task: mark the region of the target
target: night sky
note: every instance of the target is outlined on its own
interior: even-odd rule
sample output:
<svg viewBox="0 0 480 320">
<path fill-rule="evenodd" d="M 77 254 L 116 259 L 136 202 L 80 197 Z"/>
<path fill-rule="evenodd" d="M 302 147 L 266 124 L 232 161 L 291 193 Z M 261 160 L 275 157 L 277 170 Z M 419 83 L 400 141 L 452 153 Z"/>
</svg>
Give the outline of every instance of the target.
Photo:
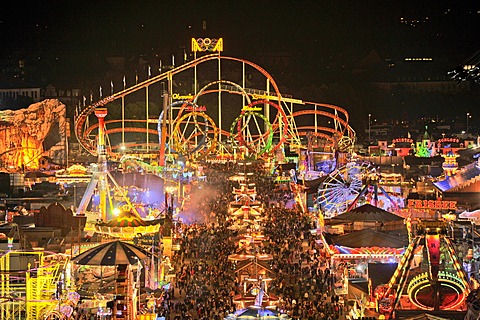
<svg viewBox="0 0 480 320">
<path fill-rule="evenodd" d="M 11 1 L 0 10 L 0 56 L 4 61 L 15 52 L 20 52 L 31 59 L 47 60 L 45 73 L 54 70 L 58 79 L 86 81 L 103 74 L 91 66 L 91 61 L 101 57 L 117 55 L 131 57 L 143 55 L 170 58 L 182 45 L 189 49 L 191 37 L 224 38 L 224 54 L 248 59 L 256 63 L 259 55 L 277 52 L 290 54 L 292 63 L 288 70 L 267 70 L 275 75 L 277 82 L 289 89 L 288 93 L 306 99 L 315 94 L 305 88 L 313 86 L 352 83 L 351 73 L 342 71 L 353 69 L 358 61 L 374 50 L 383 59 L 398 61 L 407 56 L 431 56 L 441 63 L 435 73 L 443 75 L 452 68 L 464 62 L 480 48 L 480 2 L 470 1 L 280 1 L 34 1 Z M 381 105 L 365 106 L 371 102 L 365 97 L 362 104 L 353 99 L 343 101 L 332 96 L 330 102 L 356 105 L 360 116 L 373 110 L 379 112 L 386 107 Z"/>
<path fill-rule="evenodd" d="M 442 49 L 449 53 L 467 56 L 477 50 L 480 4 L 469 1 L 255 1 L 86 1 L 11 1 L 0 11 L 1 48 L 21 47 L 63 52 L 90 51 L 124 52 L 133 54 L 151 49 L 158 50 L 188 44 L 189 37 L 206 35 L 212 37 L 223 37 L 226 41 L 226 52 L 234 55 L 251 53 L 256 50 L 288 50 L 313 51 L 324 55 L 347 51 L 361 54 L 363 50 L 374 48 L 381 50 L 393 50 L 412 45 L 424 52 Z M 202 31 L 203 21 L 206 21 L 207 31 Z M 401 23 L 405 21 L 418 21 L 413 23 Z"/>
</svg>

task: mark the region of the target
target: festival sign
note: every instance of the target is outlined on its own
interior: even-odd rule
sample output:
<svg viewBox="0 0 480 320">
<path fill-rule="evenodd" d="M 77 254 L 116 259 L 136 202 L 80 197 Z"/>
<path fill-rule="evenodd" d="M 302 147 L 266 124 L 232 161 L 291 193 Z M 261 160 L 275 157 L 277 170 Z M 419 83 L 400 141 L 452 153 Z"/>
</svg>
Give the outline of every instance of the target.
<svg viewBox="0 0 480 320">
<path fill-rule="evenodd" d="M 195 106 L 187 105 L 186 108 L 187 111 L 192 112 L 205 112 L 207 110 L 206 107 L 207 106 Z"/>
<path fill-rule="evenodd" d="M 242 111 L 254 112 L 257 111 L 262 111 L 262 108 L 260 107 L 254 107 L 244 106 L 242 109 Z"/>
<path fill-rule="evenodd" d="M 277 96 L 273 96 L 264 94 L 263 95 L 257 94 L 252 94 L 252 98 L 256 100 L 264 99 L 269 100 L 278 100 L 278 97 Z"/>
<path fill-rule="evenodd" d="M 407 208 L 412 209 L 427 209 L 448 210 L 456 210 L 457 208 L 457 201 L 435 200 L 427 200 L 411 199 L 407 199 Z"/>
<path fill-rule="evenodd" d="M 177 100 L 189 100 L 193 99 L 194 96 L 190 94 L 185 95 L 181 95 L 178 93 L 173 93 L 172 95 L 172 99 Z"/>
<path fill-rule="evenodd" d="M 210 38 L 192 38 L 192 52 L 222 52 L 223 50 L 223 38 L 216 39 Z"/>
</svg>

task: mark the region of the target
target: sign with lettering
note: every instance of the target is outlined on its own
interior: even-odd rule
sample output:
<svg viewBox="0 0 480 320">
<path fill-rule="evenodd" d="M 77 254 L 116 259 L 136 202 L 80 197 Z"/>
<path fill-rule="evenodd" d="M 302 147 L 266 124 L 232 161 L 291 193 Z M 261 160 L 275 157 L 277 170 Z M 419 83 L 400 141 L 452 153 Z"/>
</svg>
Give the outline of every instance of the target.
<svg viewBox="0 0 480 320">
<path fill-rule="evenodd" d="M 206 110 L 206 106 L 195 106 L 187 105 L 186 108 L 187 111 L 192 112 L 205 112 Z"/>
<path fill-rule="evenodd" d="M 244 106 L 242 109 L 242 111 L 250 111 L 248 112 L 262 111 L 262 108 L 260 107 L 254 107 Z"/>
<path fill-rule="evenodd" d="M 412 144 L 413 143 L 413 139 L 409 138 L 397 138 L 392 141 L 392 144 L 401 143 L 408 143 Z"/>
<path fill-rule="evenodd" d="M 407 207 L 410 209 L 427 209 L 448 210 L 456 210 L 457 208 L 457 201 L 435 200 L 429 200 L 411 199 L 407 199 Z"/>
<path fill-rule="evenodd" d="M 263 95 L 257 94 L 252 94 L 252 98 L 258 100 L 262 99 L 273 100 L 278 100 L 278 97 L 277 96 L 273 96 L 264 94 Z"/>
<path fill-rule="evenodd" d="M 193 99 L 194 96 L 189 94 L 185 95 L 181 95 L 177 93 L 173 93 L 172 95 L 172 99 L 177 100 L 189 100 Z"/>
<path fill-rule="evenodd" d="M 438 143 L 458 143 L 460 142 L 458 138 L 443 138 L 438 140 Z"/>
</svg>

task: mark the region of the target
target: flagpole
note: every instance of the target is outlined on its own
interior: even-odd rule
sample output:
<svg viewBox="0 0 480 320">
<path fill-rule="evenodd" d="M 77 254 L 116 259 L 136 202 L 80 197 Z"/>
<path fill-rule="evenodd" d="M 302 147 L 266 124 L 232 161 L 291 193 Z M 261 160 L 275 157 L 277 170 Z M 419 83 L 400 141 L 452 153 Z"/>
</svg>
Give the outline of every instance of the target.
<svg viewBox="0 0 480 320">
<path fill-rule="evenodd" d="M 149 87 L 147 84 L 146 89 L 146 147 L 147 155 L 149 152 Z M 148 78 L 150 78 L 151 74 L 151 68 L 152 67 L 148 66 Z"/>
<path fill-rule="evenodd" d="M 146 147 L 147 155 L 149 152 L 149 88 L 150 87 L 146 86 Z"/>
<path fill-rule="evenodd" d="M 125 150 L 125 97 L 126 96 L 122 95 L 121 105 L 122 119 L 122 149 Z M 123 89 L 125 92 L 126 86 L 126 79 L 124 75 L 123 80 Z"/>
</svg>

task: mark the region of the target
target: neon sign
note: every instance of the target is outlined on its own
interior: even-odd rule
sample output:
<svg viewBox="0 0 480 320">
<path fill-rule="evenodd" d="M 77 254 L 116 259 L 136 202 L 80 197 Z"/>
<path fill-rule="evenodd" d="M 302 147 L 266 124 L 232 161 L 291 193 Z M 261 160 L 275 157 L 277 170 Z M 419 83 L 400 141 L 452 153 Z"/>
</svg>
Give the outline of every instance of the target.
<svg viewBox="0 0 480 320">
<path fill-rule="evenodd" d="M 276 100 L 279 98 L 275 96 L 264 95 L 256 94 L 252 94 L 252 98 L 257 100 L 264 99 Z"/>
<path fill-rule="evenodd" d="M 206 110 L 206 106 L 195 106 L 187 105 L 186 108 L 187 111 L 194 112 L 205 112 Z"/>
<path fill-rule="evenodd" d="M 242 109 L 242 111 L 247 111 L 251 112 L 258 111 L 262 111 L 262 108 L 260 107 L 254 107 L 244 106 Z"/>
<path fill-rule="evenodd" d="M 189 100 L 193 98 L 193 95 L 188 94 L 186 95 L 181 95 L 177 93 L 173 93 L 175 94 L 172 94 L 172 99 L 179 100 Z"/>
<path fill-rule="evenodd" d="M 206 38 L 192 38 L 192 51 L 195 52 L 222 52 L 223 50 L 223 38 L 216 39 Z"/>
<path fill-rule="evenodd" d="M 413 143 L 413 139 L 409 138 L 397 138 L 392 141 L 393 144 L 400 143 L 408 143 L 412 144 Z"/>
<path fill-rule="evenodd" d="M 438 140 L 438 143 L 459 143 L 459 139 L 457 138 L 443 138 Z"/>
<path fill-rule="evenodd" d="M 408 199 L 407 206 L 410 209 L 429 209 L 450 210 L 456 210 L 457 208 L 457 201 L 434 200 L 426 200 Z"/>
</svg>

